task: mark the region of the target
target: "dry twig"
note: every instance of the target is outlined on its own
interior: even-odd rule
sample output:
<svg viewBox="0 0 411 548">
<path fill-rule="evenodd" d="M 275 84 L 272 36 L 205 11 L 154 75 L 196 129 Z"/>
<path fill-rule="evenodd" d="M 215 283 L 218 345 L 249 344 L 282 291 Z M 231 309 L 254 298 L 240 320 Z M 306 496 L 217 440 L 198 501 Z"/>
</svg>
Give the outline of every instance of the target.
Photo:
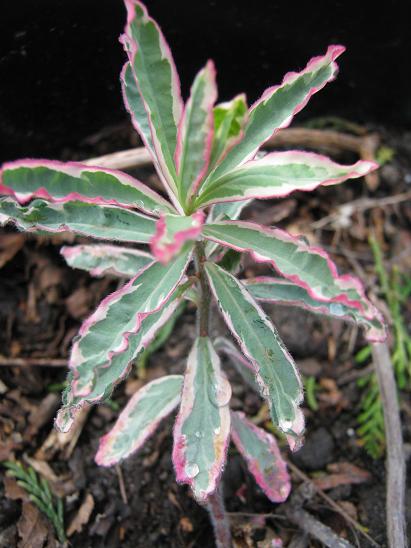
<svg viewBox="0 0 411 548">
<path fill-rule="evenodd" d="M 58 367 L 63 367 L 67 366 L 67 359 L 47 358 L 15 358 L 0 356 L 0 367 L 29 367 L 33 366 Z"/>
<path fill-rule="evenodd" d="M 310 223 L 310 227 L 314 229 L 319 229 L 324 227 L 329 224 L 334 223 L 345 224 L 350 217 L 355 213 L 365 211 L 369 209 L 379 208 L 383 208 L 390 205 L 395 205 L 407 201 L 411 199 L 411 191 L 406 192 L 382 198 L 363 198 L 342 204 L 338 206 L 335 212 L 323 217 L 317 221 Z"/>
<path fill-rule="evenodd" d="M 379 548 L 379 544 L 365 531 L 363 526 L 359 522 L 353 518 L 321 489 L 316 486 L 310 478 L 293 463 L 287 458 L 287 464 L 297 477 L 298 477 L 304 482 L 313 486 L 317 494 L 334 510 L 338 513 L 351 525 L 362 535 L 370 542 L 373 547 Z"/>
<path fill-rule="evenodd" d="M 319 521 L 303 508 L 304 503 L 312 499 L 315 494 L 315 486 L 311 483 L 306 482 L 300 485 L 291 496 L 289 501 L 284 505 L 285 513 L 288 519 L 295 524 L 305 532 L 309 534 L 329 548 L 353 548 L 352 544 L 346 540 L 340 537 L 330 528 Z"/>
<path fill-rule="evenodd" d="M 405 471 L 405 461 L 402 436 L 400 415 L 397 394 L 397 390 L 389 350 L 386 343 L 373 343 L 372 348 L 373 361 L 378 381 L 383 409 L 387 447 L 387 458 L 386 462 L 387 470 L 386 506 L 387 526 L 387 535 L 390 548 L 406 548 L 407 544 L 405 533 L 405 486 L 406 482 Z"/>
</svg>

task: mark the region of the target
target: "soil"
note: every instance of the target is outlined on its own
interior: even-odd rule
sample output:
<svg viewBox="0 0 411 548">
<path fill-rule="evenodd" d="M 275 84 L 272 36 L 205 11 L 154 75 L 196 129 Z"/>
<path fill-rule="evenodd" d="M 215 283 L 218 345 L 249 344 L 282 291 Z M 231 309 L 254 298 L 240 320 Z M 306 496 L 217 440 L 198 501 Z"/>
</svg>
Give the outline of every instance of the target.
<svg viewBox="0 0 411 548">
<path fill-rule="evenodd" d="M 168 373 L 182 372 L 194 334 L 194 310 L 188 307 L 166 344 L 152 356 L 145 373 L 134 371 L 128 380 L 117 388 L 111 400 L 92 409 L 70 456 L 56 442 L 49 452 L 39 451 L 52 430 L 54 416 L 59 403 L 59 385 L 64 382 L 66 371 L 58 360 L 67 358 L 71 340 L 82 322 L 104 296 L 119 286 L 117 280 L 96 279 L 83 272 L 70 270 L 59 254 L 60 245 L 87 240 L 68 235 L 46 236 L 19 235 L 10 227 L 0 233 L 0 338 L 2 362 L 0 368 L 0 460 L 34 458 L 34 463 L 46 463 L 52 489 L 65 497 L 65 524 L 70 524 L 84 501 L 92 496 L 91 512 L 83 512 L 83 522 L 69 539 L 72 547 L 213 547 L 213 535 L 207 512 L 195 503 L 187 489 L 176 484 L 170 456 L 172 419 L 166 420 L 142 450 L 117 467 L 100 469 L 93 461 L 99 439 L 110 427 L 130 395 L 146 380 Z M 349 463 L 370 474 L 356 485 L 348 472 L 340 485 L 327 489 L 327 494 L 363 525 L 378 545 L 385 546 L 385 461 L 371 459 L 363 449 L 356 433 L 361 391 L 355 379 L 342 383 L 347 374 L 356 373 L 360 377 L 365 366 L 357 366 L 352 357 L 366 342 L 355 328 L 290 308 L 268 307 L 269 312 L 305 377 L 314 377 L 320 387 L 317 391 L 318 412 L 304 406 L 307 423 L 305 446 L 292 456 L 281 442 L 283 450 L 298 469 L 313 479 L 332 476 L 333 463 Z M 376 191 L 369 191 L 362 180 L 310 193 L 298 193 L 284 200 L 256 202 L 243 215 L 265 224 L 275 224 L 306 235 L 309 240 L 325 246 L 335 259 L 341 272 L 357 269 L 369 289 L 376 293 L 376 276 L 367 240 L 371 229 L 377 230 L 388 264 L 394 263 L 410 276 L 411 206 L 410 201 L 354 213 L 351 221 L 344 226 L 329 225 L 322 229 L 313 229 L 312 223 L 337 210 L 335 206 L 363 197 L 378 198 L 400 194 L 411 189 L 411 133 L 372 128 L 380 133 L 384 144 L 395 151 L 394 159 L 380 170 L 380 185 Z M 275 536 L 282 538 L 285 546 L 300 534 L 297 526 L 286 519 L 283 506 L 270 503 L 249 475 L 239 455 L 231 448 L 223 479 L 225 499 L 237 547 L 268 547 Z M 5 478 L 0 484 L 0 546 L 53 546 L 53 534 L 34 536 L 24 545 L 22 522 L 22 503 L 11 482 Z M 80 159 L 137 144 L 128 125 L 97 134 L 88 146 L 62 151 L 61 159 Z M 270 428 L 268 413 L 257 395 L 244 385 L 229 363 L 223 362 L 233 386 L 232 406 L 244 410 L 262 426 Z M 305 506 L 315 517 L 358 546 L 367 547 L 372 545 L 316 495 Z M 403 404 L 403 430 L 406 443 L 410 443 L 410 396 L 405 391 L 401 396 Z M 243 270 L 248 277 L 269 271 L 246 260 Z M 225 334 L 226 330 L 216 311 L 213 334 Z M 135 173 L 145 180 L 155 180 L 150 170 Z M 36 358 L 48 358 L 47 366 L 29 365 Z M 403 309 L 408 326 L 411 319 L 410 303 Z M 21 358 L 26 365 L 7 366 L 7 362 Z M 291 471 L 294 490 L 301 482 L 297 474 Z M 353 161 L 354 157 L 338 156 L 340 161 Z M 303 546 L 320 546 L 315 540 Z"/>
</svg>

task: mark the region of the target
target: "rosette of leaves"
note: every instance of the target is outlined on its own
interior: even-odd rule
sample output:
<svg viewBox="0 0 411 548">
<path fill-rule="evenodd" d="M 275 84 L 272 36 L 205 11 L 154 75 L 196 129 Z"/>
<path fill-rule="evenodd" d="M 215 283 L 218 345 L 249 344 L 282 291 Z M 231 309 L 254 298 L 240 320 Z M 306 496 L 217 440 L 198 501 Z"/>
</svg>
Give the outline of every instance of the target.
<svg viewBox="0 0 411 548">
<path fill-rule="evenodd" d="M 82 406 L 100 403 L 129 372 L 130 363 L 138 357 L 187 296 L 198 304 L 198 335 L 189 354 L 184 375 L 169 375 L 144 385 L 131 399 L 111 431 L 102 438 L 96 458 L 98 464 L 109 467 L 141 448 L 163 418 L 177 408 L 174 436 L 173 459 L 177 480 L 190 486 L 198 502 L 210 503 L 218 485 L 231 438 L 263 491 L 274 501 L 284 501 L 290 489 L 289 476 L 273 436 L 257 427 L 240 412 L 230 412 L 230 387 L 209 332 L 210 304 L 215 301 L 242 353 L 239 363 L 268 404 L 273 422 L 288 438 L 291 448 L 297 447 L 305 426 L 300 406 L 303 398 L 302 383 L 294 361 L 260 303 L 266 302 L 286 304 L 363 325 L 369 341 L 382 341 L 386 333 L 381 315 L 366 297 L 361 282 L 349 275 L 340 275 L 327 253 L 282 230 L 238 220 L 243 207 L 254 199 L 280 198 L 299 190 L 308 191 L 364 176 L 378 166 L 364 160 L 351 165 L 341 165 L 321 155 L 299 151 L 273 152 L 261 157 L 256 153 L 270 136 L 286 127 L 316 92 L 333 80 L 337 72 L 336 58 L 345 50 L 342 46 L 330 46 L 324 55 L 312 59 L 302 71 L 288 73 L 280 84 L 267 89 L 250 108 L 243 94 L 216 106 L 217 92 L 214 64 L 210 60 L 195 78 L 187 102 L 182 100 L 178 75 L 169 48 L 158 26 L 139 1 L 125 0 L 128 16 L 122 41 L 128 59 L 120 75 L 125 105 L 164 186 L 166 198 L 126 173 L 74 163 L 29 159 L 4 164 L 1 173 L 0 220 L 31 232 L 70 232 L 112 242 L 62 249 L 70 265 L 101 275 L 106 271 L 129 279 L 121 288 L 105 298 L 83 325 L 71 349 L 69 382 L 56 423 L 57 429 L 68 431 Z M 234 259 L 240 252 L 272 267 L 276 276 L 241 281 L 234 274 Z M 120 246 L 125 243 L 149 244 L 148 251 Z M 217 539 L 225 527 L 214 515 Z"/>
</svg>

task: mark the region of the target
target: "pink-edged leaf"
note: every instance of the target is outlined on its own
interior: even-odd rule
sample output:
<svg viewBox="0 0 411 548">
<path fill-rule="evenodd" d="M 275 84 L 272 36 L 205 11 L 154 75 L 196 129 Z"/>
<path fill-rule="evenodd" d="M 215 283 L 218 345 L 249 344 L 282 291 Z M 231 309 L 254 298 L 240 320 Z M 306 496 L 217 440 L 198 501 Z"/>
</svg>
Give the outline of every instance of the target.
<svg viewBox="0 0 411 548">
<path fill-rule="evenodd" d="M 380 167 L 376 162 L 360 161 L 352 165 L 341 165 L 324 156 L 313 153 L 294 150 L 284 152 L 273 152 L 260 159 L 249 161 L 222 176 L 206 186 L 202 191 L 196 202 L 197 206 L 204 206 L 220 202 L 229 202 L 254 198 L 263 199 L 284 197 L 295 191 L 311 191 L 321 185 L 326 186 L 338 184 L 348 179 L 359 178 Z"/>
<path fill-rule="evenodd" d="M 278 228 L 268 228 L 254 223 L 241 221 L 226 221 L 221 223 L 208 224 L 203 227 L 203 235 L 213 241 L 236 250 L 250 253 L 254 260 L 271 264 L 282 276 L 297 285 L 306 289 L 310 296 L 321 301 L 340 303 L 359 310 L 365 319 L 371 320 L 381 318 L 377 309 L 365 296 L 364 289 L 360 280 L 350 275 L 339 275 L 336 266 L 325 251 L 319 248 L 309 245 L 301 238 L 296 237 Z"/>
<path fill-rule="evenodd" d="M 288 435 L 291 448 L 295 449 L 300 441 L 304 428 L 304 417 L 299 407 L 303 398 L 302 384 L 295 363 L 285 347 L 275 327 L 259 305 L 254 300 L 244 286 L 232 275 L 213 263 L 206 262 L 204 266 L 211 288 L 226 323 L 230 330 L 253 367 L 255 378 L 262 396 L 267 400 L 273 422 L 278 425 L 280 429 Z"/>
<path fill-rule="evenodd" d="M 177 145 L 175 155 L 175 162 L 177 167 L 180 202 L 188 204 L 197 191 L 208 169 L 210 159 L 214 128 L 213 106 L 217 97 L 217 89 L 215 79 L 215 69 L 213 61 L 208 61 L 206 65 L 196 76 L 193 83 L 190 96 L 185 107 L 178 131 Z"/>
<path fill-rule="evenodd" d="M 154 260 L 150 254 L 141 250 L 117 246 L 100 244 L 89 245 L 63 246 L 60 252 L 68 264 L 72 267 L 88 271 L 93 276 L 100 277 L 106 275 L 112 275 L 120 277 L 130 277 L 135 275 L 144 267 Z"/>
<path fill-rule="evenodd" d="M 243 201 L 225 202 L 217 203 L 212 206 L 207 217 L 207 223 L 214 223 L 223 220 L 236 220 L 240 217 L 243 210 L 245 208 L 253 201 L 251 200 L 241 200 Z M 217 250 L 223 254 L 227 251 L 219 247 L 218 244 L 210 241 L 206 245 L 206 256 L 209 257 Z"/>
<path fill-rule="evenodd" d="M 126 108 L 131 117 L 132 124 L 139 134 L 152 159 L 158 175 L 164 186 L 171 200 L 178 212 L 182 213 L 183 211 L 165 176 L 164 175 L 156 153 L 152 137 L 150 122 L 146 110 L 145 106 L 136 82 L 134 74 L 129 61 L 123 67 L 120 78 L 122 87 L 123 100 Z"/>
<path fill-rule="evenodd" d="M 250 387 L 257 393 L 265 397 L 255 379 L 255 367 L 237 348 L 231 341 L 224 337 L 217 337 L 214 342 L 214 346 L 219 354 L 222 353 L 228 357 L 231 363 L 240 375 L 246 384 Z M 286 434 L 286 438 L 292 451 L 300 447 L 302 440 L 294 435 Z M 302 415 L 300 420 L 303 420 Z"/>
<path fill-rule="evenodd" d="M 177 128 L 180 122 L 182 110 L 182 103 L 179 79 L 170 50 L 160 29 L 157 24 L 149 15 L 144 5 L 136 0 L 125 0 L 128 14 L 125 34 L 122 38 L 138 90 L 146 112 L 147 122 L 140 121 L 140 126 L 148 123 L 151 130 L 151 143 L 156 153 L 158 164 L 173 193 L 177 195 L 176 174 L 174 163 L 174 157 L 177 141 Z"/>
<path fill-rule="evenodd" d="M 249 470 L 254 477 L 256 482 L 272 502 L 284 502 L 287 498 L 291 489 L 291 484 L 286 463 L 282 457 L 276 441 L 273 435 L 260 428 L 255 425 L 241 412 L 231 412 L 231 437 L 238 450 L 246 461 Z"/>
<path fill-rule="evenodd" d="M 72 162 L 65 162 L 35 159 L 25 159 L 3 164 L 0 174 L 0 194 L 12 195 L 19 203 L 24 204 L 34 198 L 41 198 L 56 203 L 64 203 L 70 201 L 77 201 L 99 205 L 113 205 L 140 209 L 149 214 L 157 215 L 164 213 L 176 212 L 175 210 L 164 198 L 136 179 L 120 171 L 99 168 Z"/>
<path fill-rule="evenodd" d="M 139 134 L 143 142 L 145 147 L 149 152 L 156 167 L 159 168 L 158 160 L 156 154 L 152 138 L 151 129 L 145 106 L 136 82 L 130 62 L 126 62 L 121 72 L 120 78 L 122 89 L 123 99 L 126 109 L 129 113 L 131 118 L 132 124 Z"/>
<path fill-rule="evenodd" d="M 342 45 L 331 45 L 324 55 L 311 59 L 303 71 L 298 73 L 290 72 L 285 76 L 281 85 L 268 88 L 257 102 L 253 104 L 249 111 L 249 119 L 245 126 L 243 139 L 234 147 L 228 153 L 209 178 L 209 182 L 215 180 L 234 168 L 252 158 L 265 141 L 276 131 L 289 125 L 294 115 L 303 109 L 313 94 L 322 89 L 326 84 L 334 79 L 338 69 L 335 60 L 345 49 Z"/>
<path fill-rule="evenodd" d="M 94 373 L 93 389 L 85 396 L 76 396 L 73 392 L 73 375 L 69 374 L 69 386 L 63 394 L 63 405 L 58 414 L 56 421 L 56 427 L 61 431 L 65 432 L 70 429 L 77 413 L 83 406 L 97 403 L 103 399 L 110 397 L 114 387 L 126 377 L 130 370 L 132 362 L 140 356 L 147 349 L 154 338 L 178 310 L 178 308 L 182 301 L 187 284 L 182 284 L 172 295 L 163 307 L 158 311 L 148 315 L 142 320 L 139 330 L 134 334 L 129 334 L 127 348 L 124 352 L 113 354 L 107 367 L 98 367 Z"/>
<path fill-rule="evenodd" d="M 96 402 L 104 396 L 101 389 L 94 395 L 95 390 L 101 376 L 113 367 L 113 360 L 120 355 L 120 363 L 127 365 L 135 356 L 135 341 L 130 342 L 131 337 L 139 334 L 144 320 L 160 310 L 167 303 L 183 276 L 191 258 L 192 246 L 187 246 L 183 252 L 166 266 L 159 263 L 151 263 L 121 288 L 104 299 L 93 314 L 82 324 L 77 338 L 73 344 L 69 361 L 70 370 L 72 374 L 69 393 L 66 399 L 68 409 L 62 412 L 56 426 L 63 428 L 70 428 L 70 407 L 77 406 L 83 401 Z M 78 398 L 77 402 L 69 401 Z M 111 383 L 106 389 L 113 387 Z"/>
<path fill-rule="evenodd" d="M 173 460 L 177 482 L 189 484 L 197 500 L 204 502 L 210 494 L 214 492 L 225 463 L 230 431 L 230 419 L 229 402 L 231 395 L 231 387 L 221 370 L 220 361 L 208 337 L 198 337 L 195 342 L 188 358 L 181 399 L 181 403 L 174 430 Z"/>
<path fill-rule="evenodd" d="M 60 233 L 66 231 L 98 239 L 127 242 L 148 243 L 155 233 L 156 226 L 155 219 L 134 211 L 114 206 L 106 206 L 76 202 L 69 202 L 58 204 L 54 204 L 38 199 L 34 200 L 25 206 L 19 205 L 13 198 L 0 198 L 0 224 L 14 224 L 18 229 L 30 232 Z"/>
<path fill-rule="evenodd" d="M 154 256 L 160 261 L 165 264 L 174 256 L 178 253 L 186 241 L 197 239 L 201 233 L 202 228 L 205 216 L 201 210 L 190 216 L 162 215 L 156 224 L 156 233 L 153 237 L 150 243 L 151 250 Z"/>
<path fill-rule="evenodd" d="M 248 386 L 252 388 L 257 394 L 261 393 L 261 390 L 255 379 L 255 368 L 252 364 L 237 348 L 231 341 L 224 337 L 217 337 L 214 342 L 214 346 L 219 354 L 223 353 L 225 355 L 229 358 L 231 363 Z M 286 434 L 286 438 L 292 450 L 296 450 L 300 446 L 301 440 L 296 439 L 295 436 Z"/>
<path fill-rule="evenodd" d="M 83 323 L 79 331 L 79 336 L 73 345 L 70 358 L 69 365 L 74 374 L 73 389 L 74 394 L 80 396 L 87 396 L 92 390 L 97 368 L 106 367 L 110 364 L 112 356 L 127 349 L 129 336 L 139 330 L 142 320 L 148 315 L 158 311 L 168 300 L 182 278 L 184 274 L 191 256 L 191 247 L 169 264 L 151 263 L 142 270 L 138 274 L 122 287 L 104 299 L 93 314 Z"/>
<path fill-rule="evenodd" d="M 263 277 L 259 277 L 243 281 L 248 290 L 258 301 L 276 304 L 297 306 L 305 309 L 311 312 L 349 321 L 354 322 L 364 327 L 366 338 L 371 342 L 381 342 L 385 340 L 386 336 L 386 328 L 383 320 L 380 315 L 376 315 L 371 319 L 364 317 L 358 309 L 342 303 L 326 302 L 315 299 L 311 297 L 306 289 L 281 278 Z"/>
<path fill-rule="evenodd" d="M 149 382 L 135 393 L 119 416 L 113 428 L 104 436 L 100 439 L 98 451 L 95 458 L 96 463 L 101 466 L 111 466 L 139 450 L 150 436 L 154 433 L 162 420 L 175 409 L 179 402 L 183 379 L 182 375 L 170 375 Z"/>
</svg>

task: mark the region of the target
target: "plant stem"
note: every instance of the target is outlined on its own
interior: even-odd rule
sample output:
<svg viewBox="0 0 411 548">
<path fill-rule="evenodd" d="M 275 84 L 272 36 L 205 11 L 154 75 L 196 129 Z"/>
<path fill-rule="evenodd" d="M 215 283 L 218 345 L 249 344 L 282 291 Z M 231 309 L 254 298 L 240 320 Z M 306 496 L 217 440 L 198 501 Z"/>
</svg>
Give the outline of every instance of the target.
<svg viewBox="0 0 411 548">
<path fill-rule="evenodd" d="M 204 269 L 204 263 L 206 259 L 203 242 L 197 242 L 194 256 L 196 269 L 199 280 L 199 289 L 200 293 L 197 314 L 197 321 L 198 337 L 209 337 L 211 293 Z M 232 548 L 232 542 L 229 524 L 226 515 L 223 498 L 220 485 L 215 492 L 208 497 L 206 507 L 209 512 L 214 531 L 217 548 Z"/>
<path fill-rule="evenodd" d="M 198 335 L 201 337 L 205 337 L 209 336 L 209 326 L 210 312 L 211 294 L 205 273 L 203 265 L 206 259 L 204 248 L 204 244 L 201 242 L 197 242 L 195 252 L 195 263 L 197 272 L 199 279 L 199 285 L 200 293 L 199 304 L 197 314 Z"/>
<path fill-rule="evenodd" d="M 218 548 L 232 548 L 232 542 L 230 529 L 226 515 L 221 488 L 220 486 L 213 494 L 208 497 L 207 505 L 207 509 L 209 512 L 214 531 L 216 546 Z"/>
</svg>

